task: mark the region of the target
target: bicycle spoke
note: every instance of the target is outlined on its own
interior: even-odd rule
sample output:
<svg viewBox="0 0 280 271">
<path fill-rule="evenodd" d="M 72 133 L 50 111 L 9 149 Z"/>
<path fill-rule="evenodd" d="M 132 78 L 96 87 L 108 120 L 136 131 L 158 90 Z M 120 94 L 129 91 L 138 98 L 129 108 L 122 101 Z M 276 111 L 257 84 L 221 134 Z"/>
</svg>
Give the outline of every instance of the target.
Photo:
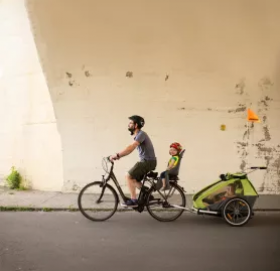
<svg viewBox="0 0 280 271">
<path fill-rule="evenodd" d="M 231 199 L 226 205 L 224 211 L 224 217 L 229 224 L 233 226 L 239 226 L 243 225 L 248 222 L 248 220 L 250 217 L 251 212 L 248 203 L 245 201 L 241 199 Z"/>
<path fill-rule="evenodd" d="M 79 194 L 78 203 L 79 208 L 83 215 L 87 218 L 94 221 L 103 221 L 111 217 L 116 211 L 118 202 L 116 193 L 112 187 L 108 185 L 104 187 L 100 187 L 101 182 L 94 182 L 84 187 Z"/>
<path fill-rule="evenodd" d="M 160 198 L 162 199 L 157 202 L 152 201 L 152 203 L 148 202 L 147 207 L 149 213 L 156 219 L 160 221 L 173 221 L 176 219 L 183 213 L 184 209 L 173 207 L 172 205 L 185 207 L 186 204 L 185 197 L 181 189 L 176 186 L 173 185 L 167 194 L 163 195 L 161 191 L 156 190 L 151 194 L 155 199 Z"/>
</svg>

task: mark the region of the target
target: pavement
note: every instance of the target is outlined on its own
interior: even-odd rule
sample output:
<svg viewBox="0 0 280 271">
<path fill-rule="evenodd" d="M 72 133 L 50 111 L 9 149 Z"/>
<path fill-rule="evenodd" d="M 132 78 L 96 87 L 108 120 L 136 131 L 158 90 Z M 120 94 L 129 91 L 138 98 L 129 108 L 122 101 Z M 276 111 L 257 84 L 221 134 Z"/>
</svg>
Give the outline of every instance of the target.
<svg viewBox="0 0 280 271">
<path fill-rule="evenodd" d="M 78 196 L 77 192 L 70 193 L 38 191 L 34 190 L 28 191 L 24 191 L 8 190 L 0 187 L 0 210 L 10 210 L 18 208 L 41 209 L 64 210 L 71 210 L 73 211 L 78 209 L 77 200 Z M 260 195 L 254 207 L 254 211 L 280 211 L 280 195 Z M 191 207 L 192 199 L 192 195 L 188 194 L 186 197 L 188 206 Z M 98 205 L 95 205 L 96 209 L 98 209 Z"/>
<path fill-rule="evenodd" d="M 279 237 L 280 215 L 274 212 L 260 212 L 245 226 L 239 228 L 231 227 L 225 223 L 223 219 L 207 216 L 195 216 L 185 212 L 179 219 L 171 223 L 162 223 L 155 220 L 147 213 L 123 212 L 117 212 L 111 219 L 104 222 L 92 222 L 86 219 L 78 212 L 60 212 L 0 212 L 0 271 L 70 271 L 115 270 L 130 271 L 155 270 L 168 271 L 172 270 L 181 271 L 213 271 L 246 271 L 250 270 L 259 271 L 279 271 L 280 261 L 279 253 L 280 249 Z"/>
</svg>

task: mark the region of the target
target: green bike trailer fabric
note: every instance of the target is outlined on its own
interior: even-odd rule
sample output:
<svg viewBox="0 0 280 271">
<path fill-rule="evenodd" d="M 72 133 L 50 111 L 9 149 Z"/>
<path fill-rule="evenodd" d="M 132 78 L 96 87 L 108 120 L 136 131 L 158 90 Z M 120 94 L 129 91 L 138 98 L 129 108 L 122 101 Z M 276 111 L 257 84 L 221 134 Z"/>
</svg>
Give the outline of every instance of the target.
<svg viewBox="0 0 280 271">
<path fill-rule="evenodd" d="M 246 174 L 242 173 L 237 173 L 233 174 L 227 173 L 226 175 L 222 174 L 221 179 L 213 183 L 196 193 L 193 197 L 193 207 L 199 209 L 203 209 L 210 208 L 210 210 L 217 211 L 221 210 L 221 209 L 227 200 L 234 197 L 239 197 L 247 200 L 252 208 L 258 196 L 258 194 L 254 187 L 248 178 Z"/>
</svg>

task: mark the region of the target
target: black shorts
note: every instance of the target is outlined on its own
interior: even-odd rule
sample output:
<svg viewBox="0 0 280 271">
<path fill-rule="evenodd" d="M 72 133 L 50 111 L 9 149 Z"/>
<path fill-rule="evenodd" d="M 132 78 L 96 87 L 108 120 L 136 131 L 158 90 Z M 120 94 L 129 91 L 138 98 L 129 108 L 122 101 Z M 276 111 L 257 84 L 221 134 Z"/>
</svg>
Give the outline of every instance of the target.
<svg viewBox="0 0 280 271">
<path fill-rule="evenodd" d="M 155 160 L 145 160 L 143 161 L 137 162 L 128 172 L 132 178 L 138 180 L 136 181 L 141 182 L 145 174 L 146 174 L 150 171 L 155 170 L 155 169 L 157 165 L 157 161 Z"/>
</svg>

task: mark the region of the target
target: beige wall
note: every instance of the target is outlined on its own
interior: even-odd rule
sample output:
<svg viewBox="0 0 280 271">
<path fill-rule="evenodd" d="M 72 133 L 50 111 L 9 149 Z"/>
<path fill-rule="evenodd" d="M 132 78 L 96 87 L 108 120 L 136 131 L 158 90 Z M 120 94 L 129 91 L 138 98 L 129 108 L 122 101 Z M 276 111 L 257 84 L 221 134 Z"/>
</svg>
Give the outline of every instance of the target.
<svg viewBox="0 0 280 271">
<path fill-rule="evenodd" d="M 27 180 L 33 184 L 33 187 L 45 190 L 60 190 L 63 185 L 63 172 L 61 146 L 60 135 L 57 129 L 57 125 L 50 93 L 41 67 L 31 31 L 27 12 L 23 1 L 15 0 L 2 0 L 0 3 L 0 124 L 0 174 L 3 180 L 9 172 L 12 165 L 16 166 Z"/>
<path fill-rule="evenodd" d="M 9 9 L 11 25 L 4 24 L 5 33 L 0 35 L 3 40 L 8 36 L 20 37 L 23 43 L 13 40 L 13 46 L 0 55 L 7 61 L 3 65 L 4 74 L 0 80 L 5 89 L 4 108 L 1 115 L 9 129 L 2 128 L 0 144 L 6 147 L 0 155 L 3 165 L 0 171 L 5 172 L 11 163 L 18 163 L 37 188 L 69 191 L 99 178 L 102 173 L 101 160 L 103 156 L 119 151 L 133 140 L 127 130 L 127 116 L 134 114 L 144 115 L 147 123 L 145 129 L 153 139 L 159 163 L 157 170 L 163 171 L 169 157 L 168 148 L 170 142 L 179 141 L 187 148 L 181 171 L 181 182 L 190 194 L 218 178 L 219 173 L 239 170 L 245 166 L 269 164 L 269 171 L 255 173 L 250 177 L 261 193 L 279 193 L 280 109 L 279 75 L 280 25 L 280 1 L 260 1 L 239 0 L 231 1 L 185 1 L 147 0 L 143 1 L 47 0 L 28 0 L 26 4 L 32 30 L 41 63 L 40 67 L 21 1 L 1 1 L 1 10 Z M 262 118 L 262 122 L 250 130 L 249 145 L 244 151 L 242 145 L 247 142 L 246 113 L 247 106 L 251 108 Z M 116 172 L 124 188 L 123 175 L 137 160 L 137 152 L 117 163 Z M 14 61 L 8 77 L 6 71 L 11 63 L 10 59 Z M 19 143 L 15 145 L 8 135 L 12 135 Z M 220 124 L 226 124 L 226 131 L 220 131 Z M 133 78 L 125 77 L 128 71 L 133 72 Z M 19 71 L 13 72 L 15 65 Z"/>
</svg>

